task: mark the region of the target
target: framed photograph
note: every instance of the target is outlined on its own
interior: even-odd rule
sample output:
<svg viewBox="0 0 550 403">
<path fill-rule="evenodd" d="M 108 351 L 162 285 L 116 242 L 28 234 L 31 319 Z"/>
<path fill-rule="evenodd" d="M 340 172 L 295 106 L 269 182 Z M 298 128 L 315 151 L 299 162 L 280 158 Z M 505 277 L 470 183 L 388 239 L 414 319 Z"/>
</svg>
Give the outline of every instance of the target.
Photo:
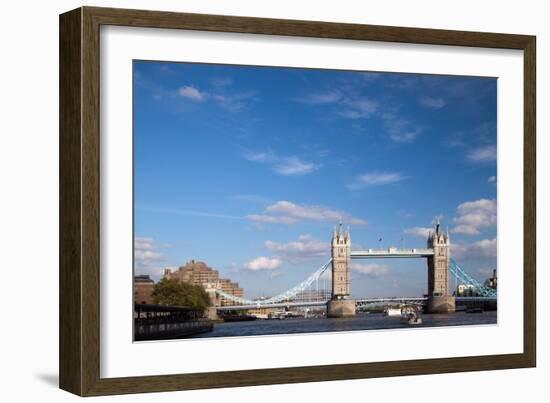
<svg viewBox="0 0 550 403">
<path fill-rule="evenodd" d="M 532 367 L 536 365 L 535 281 L 536 201 L 535 118 L 535 36 L 83 7 L 60 15 L 60 388 L 84 396 Z"/>
</svg>

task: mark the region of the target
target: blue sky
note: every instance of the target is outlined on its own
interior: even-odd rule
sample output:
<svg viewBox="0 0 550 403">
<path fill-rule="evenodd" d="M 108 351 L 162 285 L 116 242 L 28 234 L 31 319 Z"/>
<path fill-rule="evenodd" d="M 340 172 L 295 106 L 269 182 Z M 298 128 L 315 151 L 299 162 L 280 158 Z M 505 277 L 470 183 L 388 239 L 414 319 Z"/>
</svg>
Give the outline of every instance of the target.
<svg viewBox="0 0 550 403">
<path fill-rule="evenodd" d="M 134 61 L 135 271 L 160 278 L 164 266 L 177 267 L 192 259 L 201 260 L 220 271 L 222 275 L 240 283 L 247 297 L 278 294 L 304 279 L 329 258 L 331 231 L 339 221 L 351 226 L 352 244 L 363 247 L 424 246 L 427 232 L 437 217 L 451 231 L 452 255 L 473 275 L 483 281 L 496 266 L 496 79 L 426 75 Z M 352 293 L 356 296 L 420 295 L 426 291 L 427 266 L 425 260 L 363 260 L 352 265 Z"/>
</svg>

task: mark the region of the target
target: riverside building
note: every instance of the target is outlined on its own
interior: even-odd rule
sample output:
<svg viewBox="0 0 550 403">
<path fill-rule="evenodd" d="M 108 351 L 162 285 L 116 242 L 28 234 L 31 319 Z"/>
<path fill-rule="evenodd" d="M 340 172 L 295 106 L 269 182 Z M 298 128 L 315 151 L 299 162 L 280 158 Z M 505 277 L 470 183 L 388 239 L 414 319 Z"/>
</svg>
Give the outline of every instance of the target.
<svg viewBox="0 0 550 403">
<path fill-rule="evenodd" d="M 244 294 L 243 288 L 239 287 L 238 283 L 225 278 L 220 278 L 218 271 L 210 267 L 205 262 L 192 260 L 174 271 L 168 268 L 164 272 L 164 277 L 166 278 L 201 286 L 206 290 L 217 289 L 227 294 L 242 298 Z M 220 306 L 236 305 L 233 301 L 221 296 L 216 296 L 215 305 Z"/>
</svg>

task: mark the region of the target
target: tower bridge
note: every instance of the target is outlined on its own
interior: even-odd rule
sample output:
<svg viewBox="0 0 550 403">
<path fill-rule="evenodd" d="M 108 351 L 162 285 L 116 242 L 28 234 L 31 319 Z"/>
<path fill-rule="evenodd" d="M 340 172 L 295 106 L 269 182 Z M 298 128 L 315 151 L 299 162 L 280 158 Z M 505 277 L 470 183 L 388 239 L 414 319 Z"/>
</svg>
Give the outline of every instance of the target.
<svg viewBox="0 0 550 403">
<path fill-rule="evenodd" d="M 217 289 L 214 291 L 237 305 L 217 307 L 218 310 L 250 309 L 265 307 L 319 306 L 326 305 L 328 317 L 343 317 L 355 315 L 356 306 L 374 303 L 408 301 L 421 302 L 427 305 L 427 311 L 435 313 L 454 312 L 456 300 L 454 296 L 449 294 L 449 272 L 464 284 L 471 285 L 478 293 L 481 299 L 496 300 L 496 291 L 481 284 L 466 272 L 451 256 L 451 244 L 449 234 L 442 231 L 438 222 L 428 237 L 426 247 L 416 248 L 404 248 L 370 249 L 352 250 L 352 246 L 349 227 L 345 233 L 341 224 L 333 230 L 331 245 L 331 258 L 323 265 L 298 285 L 282 293 L 272 297 L 260 300 L 251 300 L 229 294 Z M 425 258 L 427 262 L 428 293 L 426 297 L 365 298 L 355 300 L 350 298 L 351 292 L 351 259 L 379 259 L 381 258 Z M 321 277 L 330 267 L 331 273 L 331 298 L 327 301 L 294 301 L 296 296 L 318 283 Z"/>
<path fill-rule="evenodd" d="M 350 298 L 350 283 L 351 259 L 394 258 L 426 258 L 428 269 L 428 311 L 433 312 L 455 312 L 455 298 L 448 293 L 448 280 L 450 253 L 450 238 L 448 234 L 441 231 L 439 222 L 437 223 L 434 232 L 429 234 L 426 248 L 399 249 L 391 247 L 386 250 L 380 250 L 370 249 L 351 252 L 351 238 L 349 229 L 344 233 L 341 223 L 339 226 L 338 231 L 334 230 L 332 238 L 332 297 L 327 306 L 327 317 L 343 317 L 355 315 L 355 301 Z"/>
<path fill-rule="evenodd" d="M 355 250 L 350 251 L 350 257 L 353 259 L 382 258 L 423 258 L 435 255 L 434 254 L 434 250 L 427 248 L 418 248 L 400 249 L 393 247 L 386 249 L 377 249 Z"/>
</svg>

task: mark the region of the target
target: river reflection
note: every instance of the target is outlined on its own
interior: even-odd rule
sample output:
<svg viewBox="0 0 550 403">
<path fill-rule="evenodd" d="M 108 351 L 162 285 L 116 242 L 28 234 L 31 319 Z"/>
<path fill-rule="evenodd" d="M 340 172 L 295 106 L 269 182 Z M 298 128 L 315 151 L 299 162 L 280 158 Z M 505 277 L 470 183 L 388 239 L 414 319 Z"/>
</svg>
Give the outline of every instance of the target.
<svg viewBox="0 0 550 403">
<path fill-rule="evenodd" d="M 379 313 L 366 314 L 361 313 L 354 317 L 350 318 L 329 319 L 325 318 L 313 318 L 309 319 L 297 318 L 278 320 L 257 320 L 253 321 L 220 323 L 215 325 L 213 331 L 194 336 L 196 338 L 247 336 L 323 332 L 384 329 L 437 327 L 446 326 L 481 325 L 497 324 L 497 311 L 487 311 L 480 313 L 457 312 L 452 314 L 422 314 L 423 323 L 419 325 L 410 325 L 397 317 L 389 317 Z"/>
</svg>

